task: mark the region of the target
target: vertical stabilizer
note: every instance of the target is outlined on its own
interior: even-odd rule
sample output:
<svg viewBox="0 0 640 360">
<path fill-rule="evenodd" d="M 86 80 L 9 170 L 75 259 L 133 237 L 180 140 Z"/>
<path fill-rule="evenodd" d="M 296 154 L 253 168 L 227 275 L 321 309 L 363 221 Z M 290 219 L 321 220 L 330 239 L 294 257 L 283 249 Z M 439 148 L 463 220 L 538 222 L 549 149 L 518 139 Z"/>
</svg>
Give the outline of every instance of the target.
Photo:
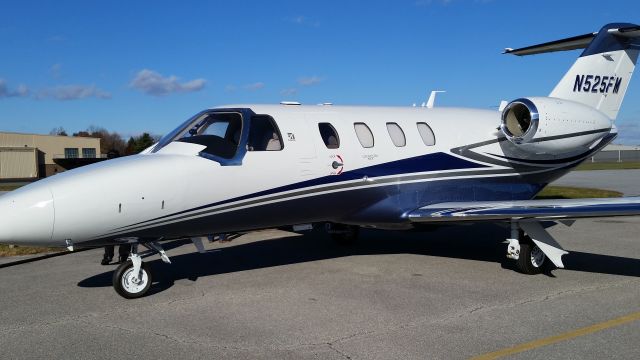
<svg viewBox="0 0 640 360">
<path fill-rule="evenodd" d="M 597 109 L 614 121 L 617 116 L 636 64 L 640 47 L 640 26 L 626 23 L 613 23 L 604 26 L 599 32 L 587 34 L 519 49 L 506 49 L 505 53 L 512 54 L 520 56 L 584 48 L 585 49 L 578 59 L 553 90 L 549 96 L 581 103 Z"/>
<path fill-rule="evenodd" d="M 631 24 L 609 24 L 602 28 L 573 65 L 554 89 L 548 96 L 579 102 L 597 109 L 613 120 L 616 118 L 622 103 L 637 61 L 640 38 L 635 36 L 639 31 L 632 32 L 619 30 L 638 28 Z"/>
</svg>

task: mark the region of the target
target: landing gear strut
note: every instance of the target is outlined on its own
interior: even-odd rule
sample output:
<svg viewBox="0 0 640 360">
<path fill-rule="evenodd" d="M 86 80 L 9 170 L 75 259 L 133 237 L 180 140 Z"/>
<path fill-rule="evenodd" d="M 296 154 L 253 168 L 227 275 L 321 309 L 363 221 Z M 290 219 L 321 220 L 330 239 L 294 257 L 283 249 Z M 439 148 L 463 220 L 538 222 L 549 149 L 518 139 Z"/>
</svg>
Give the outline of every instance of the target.
<svg viewBox="0 0 640 360">
<path fill-rule="evenodd" d="M 325 226 L 326 230 L 331 236 L 333 240 L 342 245 L 350 245 L 354 243 L 357 239 L 359 234 L 359 226 L 330 223 L 327 223 Z"/>
<path fill-rule="evenodd" d="M 560 268 L 564 267 L 561 259 L 562 255 L 567 254 L 557 242 L 550 235 L 538 221 L 523 222 L 511 221 L 511 236 L 508 240 L 507 257 L 516 261 L 516 268 L 522 273 L 530 275 L 538 274 L 550 268 L 551 263 Z"/>
<path fill-rule="evenodd" d="M 113 286 L 116 292 L 123 297 L 129 299 L 139 298 L 145 295 L 151 286 L 153 278 L 149 265 L 142 261 L 142 257 L 138 253 L 138 244 L 132 244 L 129 258 L 126 262 L 122 262 L 114 272 L 112 280 Z M 170 263 L 169 259 L 159 243 L 155 242 L 141 244 L 153 252 L 159 253 L 163 262 Z"/>
</svg>

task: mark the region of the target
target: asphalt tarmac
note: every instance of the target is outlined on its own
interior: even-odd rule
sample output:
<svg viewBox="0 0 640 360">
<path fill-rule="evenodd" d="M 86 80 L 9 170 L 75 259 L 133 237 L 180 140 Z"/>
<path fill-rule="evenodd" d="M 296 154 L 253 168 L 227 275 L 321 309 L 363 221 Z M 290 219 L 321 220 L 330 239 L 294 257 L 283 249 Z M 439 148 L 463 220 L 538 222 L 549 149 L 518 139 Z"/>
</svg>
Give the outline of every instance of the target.
<svg viewBox="0 0 640 360">
<path fill-rule="evenodd" d="M 166 358 L 239 359 L 463 359 L 491 354 L 482 358 L 495 358 L 497 350 L 510 359 L 628 359 L 640 357 L 640 217 L 577 221 L 572 227 L 557 224 L 549 230 L 570 253 L 564 257 L 566 268 L 535 276 L 520 275 L 505 257 L 507 229 L 488 224 L 439 228 L 428 232 L 398 232 L 364 231 L 356 244 L 342 247 L 320 232 L 301 235 L 273 230 L 250 233 L 228 243 L 208 243 L 206 254 L 197 254 L 192 244 L 178 241 L 165 244 L 173 264 L 163 264 L 155 255 L 146 259 L 156 274 L 150 296 L 130 301 L 119 297 L 111 287 L 111 272 L 116 265 L 99 266 L 102 252 L 98 249 L 0 268 L 0 346 L 2 358 L 83 358 L 102 359 L 125 358 L 150 359 Z"/>
<path fill-rule="evenodd" d="M 554 182 L 553 185 L 564 186 L 582 187 L 595 188 L 618 191 L 622 192 L 626 196 L 640 196 L 640 168 L 633 170 L 608 170 L 586 171 L 575 171 L 571 172 Z"/>
</svg>

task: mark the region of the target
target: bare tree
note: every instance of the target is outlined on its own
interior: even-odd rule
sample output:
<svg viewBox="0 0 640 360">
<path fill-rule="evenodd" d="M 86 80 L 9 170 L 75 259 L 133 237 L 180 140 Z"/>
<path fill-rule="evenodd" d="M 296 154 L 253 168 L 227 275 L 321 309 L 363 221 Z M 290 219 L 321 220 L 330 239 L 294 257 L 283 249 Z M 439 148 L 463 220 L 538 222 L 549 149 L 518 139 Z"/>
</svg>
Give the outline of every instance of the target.
<svg viewBox="0 0 640 360">
<path fill-rule="evenodd" d="M 92 125 L 85 131 L 80 131 L 73 134 L 73 136 L 86 137 L 101 138 L 101 153 L 106 154 L 114 154 L 117 156 L 124 155 L 126 151 L 127 144 L 117 132 L 110 132 L 106 129 L 102 127 L 98 127 Z"/>
<path fill-rule="evenodd" d="M 59 127 L 54 128 L 48 133 L 51 135 L 64 136 L 68 136 L 68 135 L 63 127 L 59 126 Z"/>
</svg>

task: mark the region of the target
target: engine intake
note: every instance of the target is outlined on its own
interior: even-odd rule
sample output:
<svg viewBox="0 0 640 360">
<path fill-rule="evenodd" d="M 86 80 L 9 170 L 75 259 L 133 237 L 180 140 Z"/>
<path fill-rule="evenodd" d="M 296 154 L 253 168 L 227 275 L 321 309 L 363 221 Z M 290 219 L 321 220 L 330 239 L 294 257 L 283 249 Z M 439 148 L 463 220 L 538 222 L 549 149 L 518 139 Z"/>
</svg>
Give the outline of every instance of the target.
<svg viewBox="0 0 640 360">
<path fill-rule="evenodd" d="M 587 148 L 611 132 L 612 121 L 603 113 L 587 105 L 567 100 L 547 97 L 531 97 L 517 99 L 509 103 L 504 109 L 502 113 L 500 130 L 508 140 L 522 150 L 539 154 L 559 154 Z"/>
<path fill-rule="evenodd" d="M 524 98 L 515 100 L 508 104 L 503 111 L 502 116 L 502 131 L 509 139 L 511 141 L 518 144 L 530 141 L 537 131 L 539 123 L 539 116 L 537 107 L 529 100 Z"/>
</svg>

